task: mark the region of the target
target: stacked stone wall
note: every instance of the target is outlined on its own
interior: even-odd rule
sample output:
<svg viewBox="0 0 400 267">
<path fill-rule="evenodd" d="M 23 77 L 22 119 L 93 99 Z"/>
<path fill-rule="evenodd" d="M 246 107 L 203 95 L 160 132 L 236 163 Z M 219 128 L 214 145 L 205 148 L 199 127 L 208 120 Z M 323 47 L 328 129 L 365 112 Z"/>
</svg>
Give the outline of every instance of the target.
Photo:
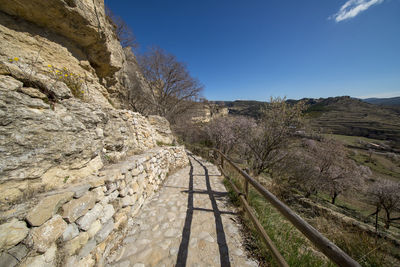
<svg viewBox="0 0 400 267">
<path fill-rule="evenodd" d="M 98 266 L 102 266 L 105 258 L 116 248 L 134 223 L 135 219 L 144 201 L 151 196 L 162 184 L 168 174 L 188 164 L 188 160 L 184 148 L 170 146 L 153 148 L 140 155 L 133 156 L 121 163 L 110 165 L 87 179 L 82 183 L 54 191 L 44 193 L 17 205 L 8 211 L 2 213 L 0 218 L 3 222 L 0 226 L 0 266 Z"/>
</svg>

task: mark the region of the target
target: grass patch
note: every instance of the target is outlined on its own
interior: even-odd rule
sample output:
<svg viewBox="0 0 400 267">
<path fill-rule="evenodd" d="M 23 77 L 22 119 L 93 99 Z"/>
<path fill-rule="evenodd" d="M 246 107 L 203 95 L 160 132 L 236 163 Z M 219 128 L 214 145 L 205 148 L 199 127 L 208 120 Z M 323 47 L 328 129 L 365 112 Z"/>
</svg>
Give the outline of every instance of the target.
<svg viewBox="0 0 400 267">
<path fill-rule="evenodd" d="M 310 241 L 277 211 L 254 189 L 250 185 L 248 200 L 259 220 L 277 248 L 290 266 L 336 266 L 312 245 Z M 387 253 L 394 248 L 383 239 L 377 239 L 355 229 L 347 227 L 337 222 L 333 222 L 323 217 L 317 217 L 307 218 L 305 214 L 300 215 L 317 229 L 325 236 L 357 261 L 363 266 L 398 266 L 397 253 Z M 242 215 L 243 223 L 251 236 L 247 245 L 249 249 L 254 255 L 258 257 L 263 264 L 270 266 L 278 266 L 268 249 L 263 242 L 259 234 L 247 216 Z M 240 205 L 240 201 L 232 189 L 229 182 L 225 179 L 225 185 L 229 193 L 230 198 L 235 205 Z M 228 172 L 229 177 L 233 179 L 237 187 L 242 191 L 242 180 L 233 172 Z M 348 203 L 338 201 L 344 206 L 349 209 L 354 209 L 354 207 Z"/>
<path fill-rule="evenodd" d="M 382 140 L 375 139 L 359 136 L 353 136 L 334 134 L 322 134 L 326 137 L 334 139 L 342 142 L 346 145 L 361 146 L 359 142 L 359 140 L 370 143 L 382 143 Z"/>
<path fill-rule="evenodd" d="M 386 164 L 384 163 L 388 164 L 388 161 L 384 159 L 382 159 L 382 156 L 374 154 L 371 157 L 371 161 L 367 154 L 359 152 L 359 153 L 352 155 L 349 156 L 359 164 L 367 166 L 373 171 L 377 172 L 377 173 L 393 177 L 400 179 L 400 173 L 395 171 L 395 166 L 394 163 L 392 167 L 393 171 L 390 167 L 384 165 Z"/>
<path fill-rule="evenodd" d="M 260 222 L 277 248 L 290 266 L 336 266 L 324 256 L 315 250 L 307 239 L 289 222 L 264 199 L 260 194 L 250 187 L 249 192 L 248 201 L 253 208 Z M 263 242 L 259 234 L 250 220 L 246 215 L 242 216 L 244 225 L 251 235 L 250 239 L 247 245 L 250 251 L 266 265 L 271 266 L 278 266 L 269 250 Z M 235 205 L 239 205 L 240 201 L 227 180 L 225 180 L 225 185 L 228 190 L 230 198 Z M 236 178 L 233 178 L 237 186 L 241 189 L 241 185 Z"/>
</svg>

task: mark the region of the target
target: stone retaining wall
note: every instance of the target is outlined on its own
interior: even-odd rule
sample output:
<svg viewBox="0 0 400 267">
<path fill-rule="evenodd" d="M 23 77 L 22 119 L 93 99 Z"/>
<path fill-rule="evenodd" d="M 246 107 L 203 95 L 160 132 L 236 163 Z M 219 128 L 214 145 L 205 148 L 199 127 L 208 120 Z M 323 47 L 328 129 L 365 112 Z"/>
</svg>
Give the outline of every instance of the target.
<svg viewBox="0 0 400 267">
<path fill-rule="evenodd" d="M 18 205 L 0 215 L 0 220 L 4 223 L 0 224 L 0 266 L 103 266 L 103 261 L 120 242 L 135 221 L 134 217 L 138 212 L 144 201 L 156 191 L 169 173 L 188 164 L 188 159 L 183 147 L 158 147 L 147 151 L 143 154 L 134 156 L 121 163 L 111 165 L 99 171 L 97 175 L 90 177 L 83 183 L 59 190 L 45 193 Z"/>
</svg>

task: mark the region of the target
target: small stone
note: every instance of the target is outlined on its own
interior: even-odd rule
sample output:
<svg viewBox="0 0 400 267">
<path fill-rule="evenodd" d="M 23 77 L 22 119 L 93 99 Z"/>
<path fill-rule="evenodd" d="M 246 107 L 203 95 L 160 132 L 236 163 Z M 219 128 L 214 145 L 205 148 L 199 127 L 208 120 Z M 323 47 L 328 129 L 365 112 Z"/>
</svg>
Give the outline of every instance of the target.
<svg viewBox="0 0 400 267">
<path fill-rule="evenodd" d="M 8 252 L 11 255 L 19 261 L 23 261 L 21 260 L 27 255 L 28 251 L 27 247 L 25 245 L 21 244 L 18 245 L 10 249 Z M 2 265 L 0 264 L 0 266 L 4 266 Z"/>
<path fill-rule="evenodd" d="M 112 231 L 113 231 L 114 227 L 114 223 L 113 219 L 110 219 L 102 228 L 97 234 L 96 233 L 95 240 L 99 243 L 100 243 L 105 240 Z"/>
<path fill-rule="evenodd" d="M 88 241 L 84 247 L 83 247 L 79 253 L 79 257 L 83 258 L 87 256 L 88 255 L 93 251 L 97 244 L 95 240 L 93 239 L 89 241 Z"/>
<path fill-rule="evenodd" d="M 96 199 L 96 195 L 92 192 L 87 192 L 85 195 L 78 199 L 74 199 L 67 203 L 63 205 L 63 218 L 64 218 L 69 222 L 75 222 L 78 218 L 82 216 L 90 209 L 94 207 Z"/>
<path fill-rule="evenodd" d="M 100 187 L 105 184 L 104 177 L 100 177 L 94 176 L 91 180 L 90 178 L 89 184 L 90 184 L 92 188 L 96 188 Z"/>
<path fill-rule="evenodd" d="M 98 221 L 93 222 L 89 229 L 88 230 L 89 238 L 93 238 L 102 227 L 102 225 L 100 221 L 101 220 L 96 220 Z"/>
<path fill-rule="evenodd" d="M 105 195 L 108 195 L 115 191 L 118 187 L 117 188 L 117 184 L 113 182 L 114 183 L 108 183 L 106 184 L 107 190 L 105 193 Z"/>
<path fill-rule="evenodd" d="M 127 187 L 120 189 L 119 192 L 119 197 L 124 197 L 128 194 L 129 188 L 125 188 Z"/>
<path fill-rule="evenodd" d="M 103 205 L 105 205 L 113 201 L 118 198 L 119 193 L 118 191 L 114 191 L 114 192 L 100 200 L 100 203 Z"/>
<path fill-rule="evenodd" d="M 198 240 L 197 238 L 191 238 L 189 244 L 190 247 L 192 248 L 196 247 Z"/>
<path fill-rule="evenodd" d="M 114 219 L 115 223 L 114 228 L 117 229 L 121 226 L 125 225 L 127 223 L 128 219 L 128 218 L 125 212 L 123 211 L 121 211 L 119 212 L 114 215 Z"/>
<path fill-rule="evenodd" d="M 174 256 L 178 253 L 178 249 L 176 248 L 171 248 L 169 251 L 170 255 L 173 256 Z"/>
<path fill-rule="evenodd" d="M 235 249 L 234 251 L 233 249 L 233 254 L 237 256 L 242 256 L 243 254 L 243 250 L 239 249 Z"/>
<path fill-rule="evenodd" d="M 84 267 L 93 267 L 95 264 L 96 263 L 92 256 L 93 255 L 88 255 L 82 259 L 78 262 L 77 266 Z M 104 266 L 101 264 L 97 265 L 100 266 Z"/>
<path fill-rule="evenodd" d="M 127 196 L 120 199 L 120 205 L 122 208 L 133 205 L 133 203 L 134 205 L 137 199 L 137 195 L 135 194 L 136 195 Z"/>
<path fill-rule="evenodd" d="M 33 226 L 40 226 L 54 215 L 55 215 L 60 207 L 66 202 L 72 198 L 73 192 L 67 192 L 65 193 L 49 196 L 41 200 L 28 214 L 26 218 L 29 224 Z"/>
<path fill-rule="evenodd" d="M 203 239 L 209 242 L 214 242 L 214 238 L 207 232 L 202 232 L 199 234 L 199 238 L 202 239 Z"/>
<path fill-rule="evenodd" d="M 176 237 L 178 234 L 179 233 L 177 229 L 171 228 L 169 229 L 165 232 L 164 231 L 164 236 L 167 237 Z"/>
<path fill-rule="evenodd" d="M 137 263 L 132 266 L 134 267 L 145 267 L 145 264 L 141 263 Z"/>
<path fill-rule="evenodd" d="M 19 266 L 23 267 L 50 267 L 51 265 L 47 263 L 46 264 L 44 253 L 43 255 L 39 255 L 34 257 L 29 257 L 24 261 L 22 265 Z"/>
<path fill-rule="evenodd" d="M 29 230 L 26 225 L 26 223 L 22 221 L 18 221 L 17 219 L 13 218 L 10 222 L 0 225 L 0 249 L 4 248 L 6 249 L 10 248 L 14 246 L 24 239 L 28 234 Z"/>
<path fill-rule="evenodd" d="M 74 223 L 70 224 L 69 223 L 66 229 L 63 234 L 63 241 L 68 241 L 78 236 L 79 232 L 78 226 Z"/>
<path fill-rule="evenodd" d="M 46 81 L 42 84 L 46 87 L 46 90 L 52 92 L 58 100 L 59 99 L 67 99 L 73 97 L 73 96 L 70 90 L 65 83 L 61 82 L 54 82 Z"/>
<path fill-rule="evenodd" d="M 112 205 L 110 204 L 108 204 L 104 206 L 102 213 L 100 217 L 100 220 L 102 224 L 106 223 L 114 215 L 115 211 Z"/>
<path fill-rule="evenodd" d="M 74 187 L 68 189 L 71 190 L 74 194 L 74 198 L 79 198 L 81 197 L 90 189 L 91 185 L 89 184 L 85 184 L 81 185 Z"/>
<path fill-rule="evenodd" d="M 51 247 L 45 252 L 44 256 L 45 262 L 50 263 L 52 263 L 54 260 L 56 256 L 57 251 L 57 247 L 55 243 L 53 243 Z"/>
<path fill-rule="evenodd" d="M 132 176 L 136 176 L 140 174 L 140 173 L 139 169 L 136 168 L 131 171 Z"/>
<path fill-rule="evenodd" d="M 167 216 L 170 222 L 174 221 L 175 219 L 176 214 L 172 212 L 167 212 Z"/>
<path fill-rule="evenodd" d="M 8 76 L 0 75 L 0 89 L 5 90 L 15 91 L 23 87 L 23 83 L 17 80 L 10 76 Z"/>
<path fill-rule="evenodd" d="M 34 248 L 41 252 L 45 252 L 63 233 L 67 227 L 67 223 L 64 221 L 60 215 L 55 215 L 54 217 L 39 227 L 31 229 L 31 236 L 34 244 Z"/>
<path fill-rule="evenodd" d="M 139 191 L 139 185 L 136 181 L 134 183 L 133 181 L 131 188 L 133 189 L 133 193 L 134 191 L 135 193 Z"/>
<path fill-rule="evenodd" d="M 86 232 L 81 232 L 78 236 L 71 240 L 65 243 L 64 248 L 64 249 L 67 254 L 68 255 L 72 255 L 76 254 L 78 250 L 82 248 L 87 242 L 89 238 L 89 234 Z"/>
<path fill-rule="evenodd" d="M 96 194 L 96 202 L 102 201 L 100 200 L 104 197 L 104 193 L 102 188 L 100 187 L 96 187 L 98 188 L 95 188 L 91 191 Z"/>
<path fill-rule="evenodd" d="M 101 204 L 97 203 L 94 207 L 83 216 L 79 218 L 76 222 L 78 224 L 79 228 L 85 231 L 87 231 L 93 222 L 97 220 L 102 213 L 103 209 L 103 207 Z"/>
<path fill-rule="evenodd" d="M 162 249 L 166 250 L 170 245 L 171 244 L 171 240 L 164 240 L 163 242 L 159 243 L 159 245 Z"/>
<path fill-rule="evenodd" d="M 1 253 L 0 256 L 0 266 L 9 267 L 13 267 L 17 265 L 18 263 L 17 259 L 13 257 L 13 256 L 7 253 Z"/>
<path fill-rule="evenodd" d="M 121 267 L 130 267 L 131 265 L 130 266 L 130 261 L 128 260 L 121 262 L 116 266 Z"/>
<path fill-rule="evenodd" d="M 95 131 L 98 138 L 100 138 L 104 137 L 104 132 L 102 128 L 96 128 Z"/>
<path fill-rule="evenodd" d="M 25 94 L 30 96 L 31 97 L 35 98 L 44 99 L 48 97 L 37 89 L 30 87 L 23 87 L 19 89 L 21 90 L 20 91 Z"/>
</svg>

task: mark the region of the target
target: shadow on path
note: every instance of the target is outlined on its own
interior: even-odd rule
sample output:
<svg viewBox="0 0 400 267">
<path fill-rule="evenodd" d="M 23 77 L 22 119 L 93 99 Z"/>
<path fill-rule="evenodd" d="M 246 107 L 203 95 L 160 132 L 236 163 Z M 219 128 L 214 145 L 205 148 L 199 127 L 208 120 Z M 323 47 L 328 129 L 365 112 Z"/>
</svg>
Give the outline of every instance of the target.
<svg viewBox="0 0 400 267">
<path fill-rule="evenodd" d="M 182 240 L 179 248 L 177 260 L 176 267 L 186 266 L 190 236 L 191 227 L 193 216 L 193 210 L 209 211 L 214 213 L 217 237 L 217 241 L 219 249 L 220 261 L 221 266 L 230 267 L 229 253 L 222 221 L 221 214 L 233 214 L 230 212 L 221 212 L 218 208 L 216 199 L 226 195 L 226 193 L 212 191 L 210 181 L 210 177 L 208 173 L 208 169 L 198 160 L 191 154 L 189 154 L 190 162 L 189 183 L 189 187 L 188 191 L 182 191 L 188 193 L 188 205 L 184 228 L 182 234 Z M 205 191 L 193 191 L 193 168 L 192 159 L 198 163 L 204 170 L 207 190 Z M 193 197 L 194 193 L 199 194 L 208 194 L 212 206 L 212 210 L 208 209 L 198 208 L 193 208 Z"/>
</svg>

